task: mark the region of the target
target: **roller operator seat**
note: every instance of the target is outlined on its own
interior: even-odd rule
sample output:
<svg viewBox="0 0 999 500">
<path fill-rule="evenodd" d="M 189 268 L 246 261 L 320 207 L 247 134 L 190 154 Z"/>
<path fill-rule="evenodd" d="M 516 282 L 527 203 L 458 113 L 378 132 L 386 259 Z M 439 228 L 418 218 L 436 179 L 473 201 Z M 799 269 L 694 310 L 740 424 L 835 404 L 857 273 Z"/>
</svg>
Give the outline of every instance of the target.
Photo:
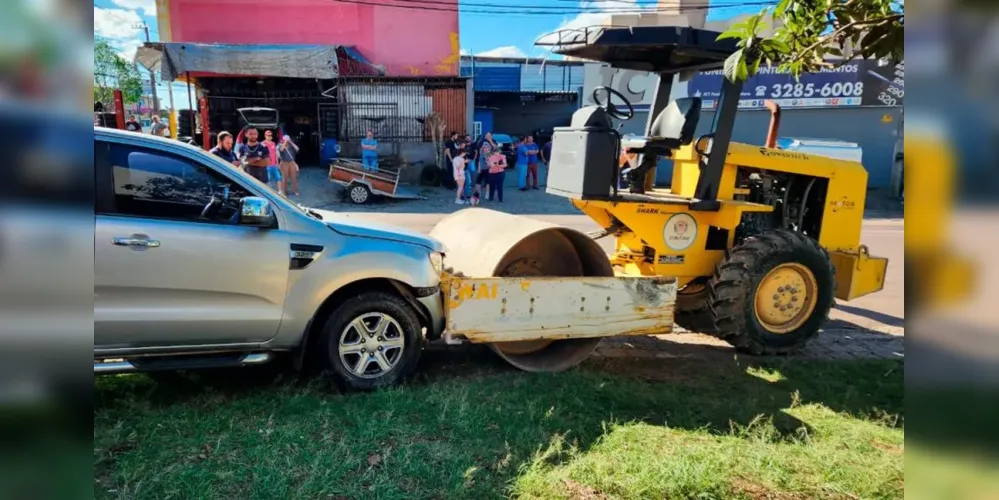
<svg viewBox="0 0 999 500">
<path fill-rule="evenodd" d="M 693 140 L 701 111 L 702 101 L 700 97 L 688 97 L 674 100 L 660 112 L 653 122 L 649 136 L 628 137 L 622 141 L 622 148 L 629 153 L 638 153 L 646 155 L 669 156 L 672 151 L 682 146 L 689 145 Z"/>
</svg>

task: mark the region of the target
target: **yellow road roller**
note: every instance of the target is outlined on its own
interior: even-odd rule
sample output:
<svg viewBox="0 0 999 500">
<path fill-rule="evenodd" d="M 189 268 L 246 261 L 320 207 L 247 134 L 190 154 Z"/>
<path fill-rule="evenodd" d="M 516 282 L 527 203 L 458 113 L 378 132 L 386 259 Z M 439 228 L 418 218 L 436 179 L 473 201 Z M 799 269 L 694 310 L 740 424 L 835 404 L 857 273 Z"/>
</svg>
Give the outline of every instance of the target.
<svg viewBox="0 0 999 500">
<path fill-rule="evenodd" d="M 635 110 L 623 95 L 608 87 L 594 89 L 594 106 L 583 107 L 573 114 L 570 126 L 555 128 L 546 192 L 564 197 L 603 229 L 593 234 L 480 208 L 464 209 L 442 220 L 430 233 L 447 247 L 443 290 L 447 317 L 446 339 L 455 342 L 487 343 L 510 364 L 528 371 L 558 371 L 579 363 L 591 353 L 602 336 L 668 334 L 675 323 L 688 330 L 714 335 L 744 352 L 762 355 L 790 353 L 817 335 L 835 299 L 850 300 L 882 289 L 888 260 L 872 256 L 860 240 L 868 175 L 861 163 L 776 148 L 779 108 L 773 104 L 770 130 L 763 146 L 731 142 L 742 83 L 723 80 L 709 133 L 695 137 L 704 102 L 699 96 L 668 100 L 675 76 L 720 68 L 737 47 L 732 40 L 717 40 L 719 33 L 679 26 L 577 29 L 568 36 L 558 35 L 555 52 L 620 68 L 658 73 L 658 84 L 643 137 L 623 137 L 615 123 L 632 118 Z M 655 167 L 663 157 L 675 164 L 670 189 L 655 188 Z M 593 239 L 613 236 L 615 249 L 609 257 Z"/>
</svg>

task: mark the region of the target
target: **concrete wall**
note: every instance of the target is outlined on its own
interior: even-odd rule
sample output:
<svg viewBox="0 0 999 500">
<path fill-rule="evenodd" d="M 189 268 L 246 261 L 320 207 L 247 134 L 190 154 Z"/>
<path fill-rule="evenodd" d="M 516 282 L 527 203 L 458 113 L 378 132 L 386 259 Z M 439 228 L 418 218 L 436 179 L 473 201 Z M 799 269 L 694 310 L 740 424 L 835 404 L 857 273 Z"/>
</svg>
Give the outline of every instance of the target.
<svg viewBox="0 0 999 500">
<path fill-rule="evenodd" d="M 458 15 L 456 11 L 396 8 L 326 0 L 282 0 L 278 2 L 261 0 L 157 0 L 159 34 L 162 41 L 209 43 L 254 44 L 304 44 L 353 45 L 372 62 L 383 66 L 390 75 L 401 76 L 428 75 L 457 75 L 459 63 Z M 438 3 L 450 3 L 457 7 L 457 0 L 444 0 Z"/>
</svg>

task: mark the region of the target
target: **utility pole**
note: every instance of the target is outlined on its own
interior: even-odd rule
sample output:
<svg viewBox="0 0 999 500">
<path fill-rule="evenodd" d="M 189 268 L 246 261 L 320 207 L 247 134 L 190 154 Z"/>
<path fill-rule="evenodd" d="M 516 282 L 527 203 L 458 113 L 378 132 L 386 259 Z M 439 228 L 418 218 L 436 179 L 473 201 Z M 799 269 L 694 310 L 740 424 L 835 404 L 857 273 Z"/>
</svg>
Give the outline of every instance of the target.
<svg viewBox="0 0 999 500">
<path fill-rule="evenodd" d="M 150 70 L 149 70 L 152 96 L 152 105 L 154 113 L 158 113 L 159 109 L 159 103 L 157 95 L 155 72 Z M 144 22 L 140 24 L 133 25 L 133 29 L 140 29 L 144 30 L 145 40 L 148 44 L 150 41 L 149 26 Z"/>
</svg>

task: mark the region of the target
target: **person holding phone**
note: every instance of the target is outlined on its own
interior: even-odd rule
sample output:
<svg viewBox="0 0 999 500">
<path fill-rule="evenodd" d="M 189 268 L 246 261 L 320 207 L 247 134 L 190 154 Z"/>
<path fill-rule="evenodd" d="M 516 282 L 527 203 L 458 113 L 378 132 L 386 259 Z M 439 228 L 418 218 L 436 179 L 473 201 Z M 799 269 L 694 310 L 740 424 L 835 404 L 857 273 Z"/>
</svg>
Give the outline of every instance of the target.
<svg viewBox="0 0 999 500">
<path fill-rule="evenodd" d="M 291 194 L 298 196 L 299 194 L 298 190 L 297 175 L 299 168 L 296 162 L 296 158 L 299 148 L 291 139 L 289 135 L 284 135 L 277 149 L 280 170 L 282 174 L 282 179 L 280 182 L 280 187 L 282 191 L 287 193 L 287 189 L 289 180 L 291 185 Z"/>
</svg>

